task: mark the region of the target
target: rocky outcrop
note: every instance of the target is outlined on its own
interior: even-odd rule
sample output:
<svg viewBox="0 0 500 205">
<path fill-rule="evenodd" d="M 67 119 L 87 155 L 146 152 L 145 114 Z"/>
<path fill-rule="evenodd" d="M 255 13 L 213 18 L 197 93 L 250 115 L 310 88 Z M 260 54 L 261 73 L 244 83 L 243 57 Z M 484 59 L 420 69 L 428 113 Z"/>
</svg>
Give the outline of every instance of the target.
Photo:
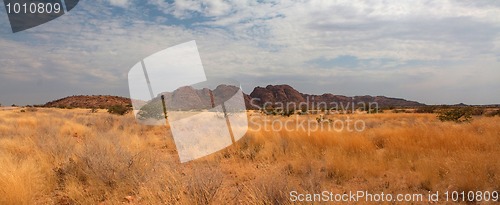
<svg viewBox="0 0 500 205">
<path fill-rule="evenodd" d="M 355 96 L 351 97 L 327 93 L 320 95 L 314 95 L 301 93 L 289 85 L 269 85 L 265 87 L 256 87 L 249 95 L 245 94 L 244 97 L 247 109 L 261 109 L 264 105 L 271 106 L 278 104 L 286 105 L 288 103 L 292 103 L 296 105 L 302 104 L 306 104 L 310 107 L 317 107 L 321 104 L 326 104 L 328 108 L 337 105 L 343 104 L 344 106 L 348 104 L 359 106 L 360 103 L 377 103 L 379 107 L 415 107 L 424 106 L 424 104 L 418 102 L 397 98 L 393 98 L 382 96 Z M 206 88 L 198 89 L 188 86 L 182 87 L 172 92 L 167 92 L 161 94 L 165 96 L 167 106 L 171 109 L 182 109 L 198 108 L 200 109 L 211 108 L 213 103 L 217 105 L 228 99 L 236 93 L 239 88 L 231 85 L 219 85 L 212 92 L 214 98 L 214 102 L 212 102 L 210 90 Z M 116 96 L 72 96 L 47 103 L 44 107 L 67 107 L 90 108 L 105 108 L 115 105 L 121 105 L 126 106 L 131 104 L 130 99 Z"/>
<path fill-rule="evenodd" d="M 46 103 L 43 107 L 48 107 L 71 108 L 100 108 L 105 109 L 115 105 L 130 106 L 131 102 L 129 98 L 115 96 L 105 95 L 95 95 L 91 96 L 83 95 L 76 96 L 71 96 L 60 99 Z"/>
<path fill-rule="evenodd" d="M 262 87 L 256 87 L 250 95 L 246 99 L 250 102 L 247 102 L 247 109 L 259 109 L 266 105 L 266 106 L 279 103 L 286 105 L 288 103 L 292 103 L 296 105 L 303 104 L 307 104 L 308 107 L 318 107 L 318 105 L 324 106 L 326 103 L 327 108 L 342 104 L 345 106 L 347 103 L 359 105 L 363 104 L 376 103 L 380 107 L 413 107 L 424 106 L 424 104 L 414 101 L 410 101 L 403 99 L 386 97 L 384 96 L 355 96 L 351 97 L 340 95 L 336 95 L 328 93 L 320 95 L 303 94 L 288 85 L 269 85 L 264 88 Z"/>
</svg>

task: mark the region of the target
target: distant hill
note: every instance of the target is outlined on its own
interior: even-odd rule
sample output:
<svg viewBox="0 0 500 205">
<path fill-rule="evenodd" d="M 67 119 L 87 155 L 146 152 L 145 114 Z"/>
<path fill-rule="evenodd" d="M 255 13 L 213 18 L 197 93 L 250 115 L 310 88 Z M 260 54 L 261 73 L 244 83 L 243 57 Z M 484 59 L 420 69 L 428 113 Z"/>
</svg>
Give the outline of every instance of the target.
<svg viewBox="0 0 500 205">
<path fill-rule="evenodd" d="M 60 99 L 46 103 L 43 107 L 48 107 L 71 108 L 100 108 L 104 109 L 114 105 L 118 105 L 127 106 L 132 104 L 129 98 L 115 96 L 105 95 L 95 95 L 91 96 L 81 95 L 76 96 L 71 96 Z"/>
<path fill-rule="evenodd" d="M 288 103 L 296 103 L 294 104 L 307 103 L 317 105 L 322 102 L 327 103 L 329 107 L 332 103 L 345 104 L 354 102 L 356 104 L 360 102 L 369 103 L 376 102 L 379 107 L 414 107 L 425 106 L 425 104 L 398 98 L 394 98 L 382 96 L 357 96 L 351 97 L 340 95 L 336 95 L 328 93 L 320 95 L 314 95 L 301 93 L 289 85 L 269 85 L 265 87 L 256 87 L 248 96 L 246 93 L 244 97 L 247 109 L 259 109 L 266 103 L 282 103 L 285 105 Z M 86 108 L 105 108 L 115 105 L 121 105 L 126 106 L 131 104 L 131 100 L 127 98 L 107 95 L 91 96 L 81 96 L 71 96 L 50 102 L 44 105 L 44 107 L 63 107 Z M 208 89 L 202 89 L 198 90 L 188 86 L 177 89 L 177 91 L 161 93 L 166 97 L 167 105 L 180 109 L 192 107 L 200 107 L 207 108 L 211 106 L 209 91 Z M 227 99 L 235 93 L 238 89 L 237 87 L 224 85 L 219 85 L 213 92 L 215 99 L 215 104 L 220 104 L 220 99 Z"/>
<path fill-rule="evenodd" d="M 200 89 L 196 89 L 189 86 L 182 87 L 172 92 L 166 92 L 161 94 L 164 96 L 169 109 L 189 109 L 194 107 L 199 108 L 208 109 L 212 108 L 212 105 L 219 105 L 223 102 L 229 99 L 233 96 L 239 91 L 238 87 L 226 85 L 218 85 L 213 91 L 212 89 L 213 99 L 211 97 L 210 90 L 206 88 Z"/>
<path fill-rule="evenodd" d="M 269 85 L 265 87 L 256 87 L 246 100 L 254 98 L 261 100 L 255 100 L 251 103 L 260 107 L 262 107 L 264 103 L 269 102 L 286 104 L 292 102 L 297 104 L 306 102 L 317 105 L 322 102 L 327 103 L 327 107 L 331 103 L 343 104 L 352 103 L 356 104 L 362 102 L 367 103 L 365 104 L 376 102 L 379 107 L 412 107 L 425 106 L 425 104 L 398 98 L 394 98 L 382 96 L 355 96 L 351 97 L 340 95 L 336 95 L 329 93 L 318 95 L 303 94 L 288 85 Z M 247 104 L 247 107 L 255 107 L 251 105 Z"/>
</svg>

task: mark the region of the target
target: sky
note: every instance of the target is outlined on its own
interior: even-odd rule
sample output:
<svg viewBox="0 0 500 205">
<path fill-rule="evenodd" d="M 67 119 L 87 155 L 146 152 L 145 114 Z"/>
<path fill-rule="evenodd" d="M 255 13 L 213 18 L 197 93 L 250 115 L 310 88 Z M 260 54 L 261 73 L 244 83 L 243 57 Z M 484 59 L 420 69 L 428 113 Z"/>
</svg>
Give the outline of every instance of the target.
<svg viewBox="0 0 500 205">
<path fill-rule="evenodd" d="M 42 104 L 52 100 L 72 95 L 92 95 L 107 94 L 129 97 L 127 73 L 140 60 L 164 49 L 190 41 L 195 40 L 207 76 L 232 78 L 240 82 L 245 92 L 250 93 L 254 87 L 272 84 L 289 84 L 301 92 L 312 94 L 330 93 L 349 96 L 366 95 L 397 97 L 429 104 L 500 104 L 500 1 L 479 0 L 405 1 L 398 0 L 368 1 L 332 0 L 262 0 L 258 1 L 236 0 L 167 1 L 157 0 L 82 0 L 73 10 L 57 19 L 31 29 L 16 33 L 12 33 L 5 9 L 0 9 L 0 103 L 4 105 Z"/>
</svg>

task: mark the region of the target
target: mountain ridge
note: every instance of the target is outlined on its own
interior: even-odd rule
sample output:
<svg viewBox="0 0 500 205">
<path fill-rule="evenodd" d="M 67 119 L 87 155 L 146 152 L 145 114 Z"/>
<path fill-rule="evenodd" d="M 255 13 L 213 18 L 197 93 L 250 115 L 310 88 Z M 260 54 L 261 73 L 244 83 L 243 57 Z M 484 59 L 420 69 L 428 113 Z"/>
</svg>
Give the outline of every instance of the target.
<svg viewBox="0 0 500 205">
<path fill-rule="evenodd" d="M 247 109 L 260 109 L 266 106 L 280 104 L 294 103 L 296 104 L 305 103 L 309 105 L 323 103 L 331 104 L 335 103 L 339 104 L 354 103 L 376 103 L 380 107 L 414 107 L 425 106 L 425 104 L 416 101 L 412 101 L 401 98 L 397 98 L 382 96 L 372 96 L 368 95 L 362 96 L 351 96 L 337 95 L 330 93 L 325 93 L 320 95 L 306 94 L 300 92 L 291 86 L 286 84 L 280 85 L 267 85 L 266 87 L 256 86 L 250 94 L 244 94 L 245 104 Z M 56 100 L 46 103 L 43 107 L 79 108 L 106 108 L 115 105 L 130 106 L 131 102 L 130 98 L 108 95 L 75 95 Z M 198 99 L 200 94 L 207 95 L 204 89 L 197 91 L 183 87 L 171 92 L 185 100 Z M 219 90 L 216 89 L 218 94 L 223 95 L 228 95 L 228 93 L 235 93 L 234 89 L 239 89 L 233 86 L 227 86 L 223 89 Z M 186 104 L 195 104 L 198 102 L 190 102 Z M 198 97 L 193 98 L 194 94 Z"/>
<path fill-rule="evenodd" d="M 116 105 L 129 106 L 131 105 L 131 101 L 129 98 L 117 96 L 107 95 L 74 95 L 59 99 L 48 102 L 42 106 L 47 107 L 70 108 L 98 108 L 105 109 Z"/>
<path fill-rule="evenodd" d="M 379 107 L 412 107 L 425 106 L 425 104 L 414 101 L 411 101 L 400 98 L 395 98 L 383 96 L 372 96 L 368 95 L 362 96 L 356 96 L 350 97 L 342 95 L 335 95 L 331 93 L 326 93 L 319 95 L 305 94 L 298 91 L 289 85 L 284 84 L 282 85 L 269 85 L 265 87 L 256 86 L 249 96 L 252 99 L 261 99 L 254 103 L 249 103 L 251 104 L 255 104 L 261 107 L 267 102 L 267 104 L 274 103 L 282 103 L 284 104 L 292 102 L 297 103 L 318 104 L 323 103 L 332 104 L 363 103 L 377 103 Z M 256 106 L 251 105 L 252 108 Z"/>
</svg>

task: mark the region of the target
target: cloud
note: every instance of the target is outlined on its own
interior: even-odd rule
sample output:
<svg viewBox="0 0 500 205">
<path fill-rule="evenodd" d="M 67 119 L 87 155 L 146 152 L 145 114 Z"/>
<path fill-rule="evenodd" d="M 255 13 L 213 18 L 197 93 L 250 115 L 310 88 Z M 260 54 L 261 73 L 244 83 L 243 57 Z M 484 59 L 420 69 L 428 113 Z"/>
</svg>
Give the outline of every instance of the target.
<svg viewBox="0 0 500 205">
<path fill-rule="evenodd" d="M 111 5 L 120 7 L 127 8 L 130 4 L 130 0 L 109 0 L 109 2 Z"/>
<path fill-rule="evenodd" d="M 348 95 L 359 94 L 387 95 L 431 102 L 444 103 L 466 102 L 460 90 L 475 88 L 490 93 L 495 86 L 500 87 L 499 59 L 500 47 L 500 5 L 489 1 L 343 1 L 258 1 L 236 0 L 171 1 L 151 0 L 145 2 L 117 0 L 103 0 L 95 2 L 81 2 L 76 9 L 61 18 L 17 35 L 1 34 L 0 43 L 1 81 L 10 83 L 5 86 L 17 86 L 24 92 L 45 93 L 36 97 L 37 102 L 48 101 L 56 94 L 48 95 L 30 82 L 42 81 L 65 87 L 71 91 L 82 93 L 96 92 L 127 95 L 126 73 L 138 60 L 171 46 L 191 40 L 197 41 L 202 60 L 208 75 L 236 78 L 245 85 L 251 87 L 264 84 L 287 83 L 298 87 L 305 92 L 337 92 Z M 499 103 L 500 98 L 480 97 L 470 100 L 470 103 Z M 8 91 L 2 91 L 0 101 L 10 100 Z M 445 97 L 441 96 L 442 92 L 453 93 Z M 6 17 L 0 24 L 6 25 Z"/>
<path fill-rule="evenodd" d="M 231 1 L 219 0 L 191 0 L 175 1 L 171 3 L 165 1 L 159 0 L 148 0 L 148 3 L 156 6 L 162 11 L 166 14 L 172 15 L 180 19 L 187 19 L 199 15 L 206 17 L 215 17 L 227 15 L 232 9 L 234 4 L 231 3 Z"/>
</svg>

